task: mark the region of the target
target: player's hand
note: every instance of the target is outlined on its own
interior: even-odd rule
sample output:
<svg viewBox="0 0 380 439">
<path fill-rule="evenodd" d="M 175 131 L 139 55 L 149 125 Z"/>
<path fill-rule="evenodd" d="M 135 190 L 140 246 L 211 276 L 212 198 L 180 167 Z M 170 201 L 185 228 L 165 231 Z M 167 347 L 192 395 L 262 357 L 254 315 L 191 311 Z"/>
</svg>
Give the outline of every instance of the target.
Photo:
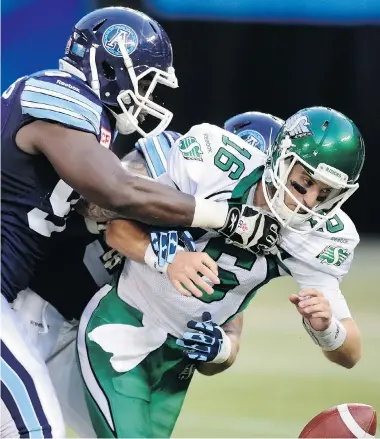
<svg viewBox="0 0 380 439">
<path fill-rule="evenodd" d="M 224 225 L 218 232 L 227 237 L 228 242 L 251 251 L 252 252 L 259 255 L 272 253 L 276 253 L 277 249 L 277 245 L 280 239 L 280 226 L 277 220 L 271 216 L 265 210 L 253 206 L 233 204 L 230 204 L 227 218 Z"/>
<path fill-rule="evenodd" d="M 220 283 L 218 276 L 218 267 L 216 263 L 207 253 L 201 252 L 192 252 L 178 251 L 174 259 L 167 269 L 167 274 L 172 284 L 182 295 L 189 296 L 193 295 L 200 298 L 204 293 L 211 294 L 214 292 L 213 288 L 201 276 L 205 276 L 211 283 L 216 284 Z"/>
<path fill-rule="evenodd" d="M 178 232 L 174 230 L 165 231 L 163 230 L 155 230 L 150 232 L 150 243 L 154 252 L 157 257 L 158 266 L 157 267 L 158 271 L 166 272 L 168 265 L 172 263 L 179 249 L 185 249 L 190 252 L 195 252 L 196 248 L 194 240 L 189 231 Z"/>
<path fill-rule="evenodd" d="M 191 320 L 187 323 L 187 327 L 192 330 L 184 333 L 182 338 L 176 340 L 176 344 L 184 349 L 184 353 L 189 359 L 206 362 L 223 363 L 228 360 L 231 354 L 231 342 L 229 338 L 222 328 L 213 321 L 209 312 L 204 312 L 202 316 L 202 322 Z"/>
<path fill-rule="evenodd" d="M 290 302 L 294 304 L 301 315 L 308 320 L 312 328 L 317 331 L 324 331 L 330 326 L 332 317 L 331 307 L 329 302 L 322 293 L 313 288 L 307 288 L 300 291 L 298 295 L 292 293 L 289 297 Z"/>
</svg>

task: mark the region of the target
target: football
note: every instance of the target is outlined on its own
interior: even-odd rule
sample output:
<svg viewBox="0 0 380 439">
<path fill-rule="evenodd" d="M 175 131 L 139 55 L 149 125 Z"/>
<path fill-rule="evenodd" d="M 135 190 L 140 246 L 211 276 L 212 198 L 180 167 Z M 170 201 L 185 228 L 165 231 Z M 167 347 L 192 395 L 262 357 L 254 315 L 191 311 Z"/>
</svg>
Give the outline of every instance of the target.
<svg viewBox="0 0 380 439">
<path fill-rule="evenodd" d="M 373 407 L 369 405 L 356 403 L 349 403 L 336 406 L 323 411 L 316 416 L 304 427 L 298 438 L 372 438 L 376 434 L 377 419 L 376 413 Z"/>
</svg>

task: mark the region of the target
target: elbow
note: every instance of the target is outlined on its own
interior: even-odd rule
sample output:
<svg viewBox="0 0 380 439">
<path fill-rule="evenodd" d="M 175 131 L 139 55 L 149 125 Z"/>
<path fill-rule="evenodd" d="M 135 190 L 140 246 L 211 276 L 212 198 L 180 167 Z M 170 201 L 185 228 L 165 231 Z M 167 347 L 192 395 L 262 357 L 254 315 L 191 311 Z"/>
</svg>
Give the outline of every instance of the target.
<svg viewBox="0 0 380 439">
<path fill-rule="evenodd" d="M 336 357 L 336 362 L 346 369 L 351 369 L 360 361 L 362 354 L 362 350 L 361 335 L 359 330 L 355 322 L 351 319 L 347 319 L 342 321 L 347 331 L 346 339 L 342 347 L 337 350 L 338 355 Z"/>
<path fill-rule="evenodd" d="M 361 358 L 361 350 L 359 349 L 357 349 L 345 357 L 343 361 L 341 362 L 341 366 L 342 366 L 347 369 L 351 369 L 358 363 Z"/>
<path fill-rule="evenodd" d="M 348 349 L 343 352 L 333 351 L 328 356 L 329 360 L 347 369 L 351 369 L 360 361 L 361 357 L 361 349 L 360 345 L 358 345 L 348 350 Z"/>
</svg>

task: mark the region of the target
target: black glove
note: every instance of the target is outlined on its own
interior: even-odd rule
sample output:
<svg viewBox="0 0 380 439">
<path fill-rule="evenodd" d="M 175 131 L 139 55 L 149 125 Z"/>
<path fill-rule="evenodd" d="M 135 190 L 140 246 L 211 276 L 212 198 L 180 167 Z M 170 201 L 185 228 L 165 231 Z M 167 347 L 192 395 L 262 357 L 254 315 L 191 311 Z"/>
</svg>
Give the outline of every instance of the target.
<svg viewBox="0 0 380 439">
<path fill-rule="evenodd" d="M 248 250 L 258 255 L 273 253 L 278 252 L 276 247 L 280 238 L 280 225 L 276 219 L 269 215 L 269 213 L 260 208 L 248 205 L 230 204 L 226 221 L 224 225 L 218 232 L 228 238 L 226 242 Z"/>
</svg>

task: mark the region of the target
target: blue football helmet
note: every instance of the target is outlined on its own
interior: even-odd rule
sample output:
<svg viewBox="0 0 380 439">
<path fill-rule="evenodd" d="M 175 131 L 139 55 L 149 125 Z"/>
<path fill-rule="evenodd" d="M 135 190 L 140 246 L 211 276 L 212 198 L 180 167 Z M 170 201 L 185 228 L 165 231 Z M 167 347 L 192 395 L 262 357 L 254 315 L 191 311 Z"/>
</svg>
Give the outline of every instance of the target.
<svg viewBox="0 0 380 439">
<path fill-rule="evenodd" d="M 224 123 L 224 129 L 237 135 L 250 144 L 256 147 L 260 150 L 266 153 L 268 149 L 272 144 L 283 125 L 284 121 L 281 119 L 269 114 L 260 112 L 246 112 L 232 117 Z"/>
<path fill-rule="evenodd" d="M 152 93 L 158 83 L 173 88 L 179 87 L 173 66 L 172 46 L 168 36 L 162 27 L 157 22 L 141 12 L 125 7 L 108 7 L 95 10 L 84 17 L 75 25 L 67 43 L 64 57 L 60 61 L 60 69 L 78 76 L 85 81 L 99 97 L 102 102 L 109 108 L 116 120 L 116 128 L 122 134 L 129 134 L 137 130 L 144 137 L 156 135 L 168 126 L 172 118 L 172 113 L 152 100 Z M 148 114 L 161 120 L 154 129 L 147 133 L 142 130 L 138 123 Z"/>
</svg>

